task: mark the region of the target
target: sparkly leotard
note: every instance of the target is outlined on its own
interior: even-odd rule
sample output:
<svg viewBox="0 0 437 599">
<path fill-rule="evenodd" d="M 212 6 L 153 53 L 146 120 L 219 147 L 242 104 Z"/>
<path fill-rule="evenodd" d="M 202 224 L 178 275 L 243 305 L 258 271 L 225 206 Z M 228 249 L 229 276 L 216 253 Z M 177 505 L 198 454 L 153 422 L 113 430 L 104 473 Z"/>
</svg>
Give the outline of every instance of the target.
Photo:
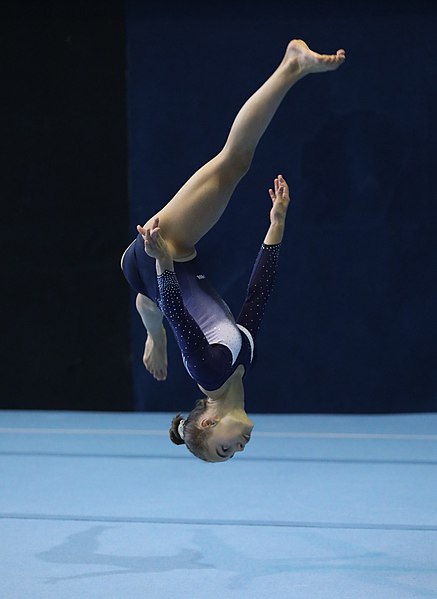
<svg viewBox="0 0 437 599">
<path fill-rule="evenodd" d="M 157 278 L 156 274 L 155 263 L 145 252 L 143 239 L 139 234 L 122 255 L 122 270 L 129 284 L 136 292 L 147 296 L 157 303 L 171 325 L 181 352 L 185 366 L 191 377 L 206 390 L 217 390 L 231 375 L 239 365 L 243 365 L 246 373 L 253 362 L 254 354 L 254 340 L 262 319 L 267 301 L 274 283 L 277 267 L 280 245 L 268 245 L 262 244 L 253 268 L 248 287 L 246 299 L 236 321 L 227 304 L 209 282 L 197 256 L 185 262 L 174 261 L 174 271 L 166 271 Z"/>
<path fill-rule="evenodd" d="M 244 304 L 236 321 L 226 303 L 208 282 L 203 272 L 195 272 L 192 268 L 194 260 L 185 264 L 175 263 L 180 272 L 165 271 L 157 277 L 159 291 L 158 304 L 173 329 L 186 368 L 191 377 L 206 390 L 215 390 L 222 386 L 241 363 L 247 373 L 254 357 L 254 339 L 258 330 L 275 280 L 280 244 L 272 245 L 262 244 L 252 271 Z"/>
</svg>

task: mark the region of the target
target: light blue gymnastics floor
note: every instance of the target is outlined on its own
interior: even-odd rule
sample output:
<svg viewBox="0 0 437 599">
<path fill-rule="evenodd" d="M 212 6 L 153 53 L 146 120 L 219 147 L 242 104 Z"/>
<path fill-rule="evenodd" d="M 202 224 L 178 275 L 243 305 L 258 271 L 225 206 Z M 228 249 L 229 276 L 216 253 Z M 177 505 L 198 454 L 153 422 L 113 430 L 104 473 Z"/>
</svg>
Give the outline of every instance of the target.
<svg viewBox="0 0 437 599">
<path fill-rule="evenodd" d="M 172 445 L 166 436 L 171 414 L 39 412 L 0 411 L 0 599 L 168 599 L 265 599 L 408 599 L 437 597 L 437 414 L 374 416 L 328 416 L 252 415 L 255 425 L 253 437 L 245 452 L 226 464 L 206 464 L 192 457 L 185 448 Z"/>
</svg>

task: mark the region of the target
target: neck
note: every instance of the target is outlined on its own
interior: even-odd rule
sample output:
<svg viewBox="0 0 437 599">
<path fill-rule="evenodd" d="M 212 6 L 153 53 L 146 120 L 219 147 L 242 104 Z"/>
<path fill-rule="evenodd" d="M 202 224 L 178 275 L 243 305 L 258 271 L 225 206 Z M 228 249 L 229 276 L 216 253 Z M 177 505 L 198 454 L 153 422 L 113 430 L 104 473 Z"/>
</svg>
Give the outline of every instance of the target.
<svg viewBox="0 0 437 599">
<path fill-rule="evenodd" d="M 219 389 L 213 392 L 206 392 L 208 396 L 208 402 L 220 411 L 231 412 L 244 412 L 245 405 L 244 388 L 241 374 L 236 371 L 232 377 Z"/>
<path fill-rule="evenodd" d="M 235 411 L 244 410 L 245 406 L 245 399 L 243 382 L 241 377 L 236 377 L 231 379 L 230 383 L 220 400 L 227 411 Z"/>
<path fill-rule="evenodd" d="M 220 419 L 225 418 L 232 421 L 237 421 L 241 424 L 246 425 L 249 435 L 253 427 L 253 423 L 245 411 L 245 407 L 244 388 L 242 378 L 244 370 L 237 370 L 233 376 L 229 379 L 223 387 L 216 391 L 212 392 L 208 392 L 208 403 L 212 415 Z"/>
</svg>

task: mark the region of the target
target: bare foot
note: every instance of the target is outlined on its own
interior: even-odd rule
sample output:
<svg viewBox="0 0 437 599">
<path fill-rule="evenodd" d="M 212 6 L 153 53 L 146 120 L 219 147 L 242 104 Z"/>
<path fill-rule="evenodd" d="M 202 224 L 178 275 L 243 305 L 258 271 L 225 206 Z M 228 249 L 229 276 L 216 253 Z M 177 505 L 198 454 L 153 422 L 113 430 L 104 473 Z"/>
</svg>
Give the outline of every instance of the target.
<svg viewBox="0 0 437 599">
<path fill-rule="evenodd" d="M 167 379 L 167 341 L 165 329 L 162 328 L 163 334 L 153 337 L 149 334 L 146 340 L 143 361 L 144 365 L 156 380 L 163 381 Z"/>
<path fill-rule="evenodd" d="M 345 50 L 341 49 L 337 50 L 336 54 L 319 54 L 311 50 L 303 40 L 292 40 L 287 47 L 286 53 L 283 60 L 283 64 L 297 63 L 302 76 L 311 73 L 322 72 L 336 70 L 345 60 Z"/>
</svg>

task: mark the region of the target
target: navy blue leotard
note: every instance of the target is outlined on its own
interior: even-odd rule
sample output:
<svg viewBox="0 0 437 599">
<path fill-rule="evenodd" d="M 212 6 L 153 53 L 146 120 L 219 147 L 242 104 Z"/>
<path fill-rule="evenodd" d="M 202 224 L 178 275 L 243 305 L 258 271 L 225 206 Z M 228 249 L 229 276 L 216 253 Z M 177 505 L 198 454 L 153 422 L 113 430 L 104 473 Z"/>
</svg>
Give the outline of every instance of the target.
<svg viewBox="0 0 437 599">
<path fill-rule="evenodd" d="M 208 391 L 216 390 L 223 385 L 239 365 L 243 365 L 246 373 L 252 363 L 254 354 L 254 340 L 262 320 L 267 302 L 275 281 L 280 245 L 262 245 L 260 249 L 251 274 L 246 297 L 238 318 L 235 320 L 227 304 L 209 282 L 199 263 L 197 257 L 187 262 L 174 262 L 174 271 L 165 271 L 159 276 L 152 279 L 150 266 L 154 266 L 154 261 L 145 254 L 141 235 L 127 250 L 123 259 L 123 271 L 129 283 L 137 292 L 147 295 L 157 303 L 171 326 L 181 352 L 186 369 L 192 378 L 203 388 Z"/>
</svg>

